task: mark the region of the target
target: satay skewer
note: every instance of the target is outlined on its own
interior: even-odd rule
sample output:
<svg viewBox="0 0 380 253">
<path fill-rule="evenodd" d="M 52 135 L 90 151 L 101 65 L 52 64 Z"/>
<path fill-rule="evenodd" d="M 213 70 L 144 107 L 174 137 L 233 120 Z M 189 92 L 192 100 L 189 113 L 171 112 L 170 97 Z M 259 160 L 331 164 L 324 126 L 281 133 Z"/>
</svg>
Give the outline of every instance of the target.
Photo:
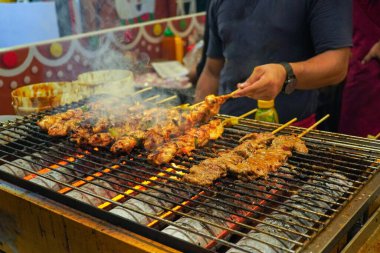
<svg viewBox="0 0 380 253">
<path fill-rule="evenodd" d="M 210 140 L 216 140 L 223 134 L 225 125 L 231 125 L 238 124 L 239 120 L 252 114 L 258 110 L 254 109 L 244 114 L 237 117 L 228 118 L 222 121 L 220 119 L 212 120 L 206 124 L 202 125 L 199 127 L 191 129 L 184 134 L 169 141 L 160 146 L 148 155 L 148 160 L 154 164 L 159 165 L 170 162 L 176 155 L 184 154 L 188 154 L 197 148 L 205 146 Z"/>
<path fill-rule="evenodd" d="M 154 103 L 157 105 L 176 99 L 178 96 L 177 95 L 173 95 L 173 96 L 168 97 L 157 102 Z"/>
<path fill-rule="evenodd" d="M 271 172 L 276 171 L 279 167 L 283 165 L 292 154 L 292 149 L 300 153 L 307 153 L 308 150 L 305 144 L 301 139 L 304 135 L 308 133 L 330 116 L 327 115 L 297 136 L 293 135 L 283 135 L 275 137 L 274 134 L 279 131 L 277 129 L 269 133 L 254 133 L 248 135 L 241 139 L 251 138 L 233 149 L 216 158 L 210 158 L 203 161 L 199 164 L 194 166 L 189 169 L 190 173 L 185 175 L 182 179 L 188 182 L 205 186 L 211 184 L 219 178 L 224 177 L 229 173 L 237 175 L 238 177 L 251 180 L 261 176 L 266 176 Z M 285 125 L 291 125 L 291 121 Z M 208 170 L 208 173 L 203 173 Z"/>
<path fill-rule="evenodd" d="M 143 100 L 145 102 L 149 102 L 158 98 L 162 95 L 158 94 L 156 95 Z"/>
<path fill-rule="evenodd" d="M 228 94 L 216 96 L 216 98 L 222 98 L 228 100 L 226 99 L 233 98 L 234 94 L 238 91 L 240 90 L 238 89 Z M 205 102 L 204 100 L 203 100 L 199 102 L 190 106 L 190 108 L 193 108 Z"/>
<path fill-rule="evenodd" d="M 247 117 L 257 112 L 257 108 L 254 109 L 243 114 L 237 117 L 233 117 L 225 119 L 222 124 L 225 125 L 231 124 L 234 125 L 239 123 L 239 120 Z"/>
<path fill-rule="evenodd" d="M 292 119 L 286 123 L 282 125 L 276 129 L 271 132 L 271 134 L 275 134 L 282 130 L 283 129 L 289 126 L 296 121 L 297 121 L 297 118 L 294 118 Z M 241 142 L 251 137 L 252 135 L 253 134 L 248 134 L 243 137 L 239 139 L 239 142 Z"/>
<path fill-rule="evenodd" d="M 132 96 L 133 96 L 143 93 L 147 91 L 149 91 L 153 89 L 153 87 L 148 87 L 137 91 L 132 94 Z"/>
<path fill-rule="evenodd" d="M 311 131 L 315 128 L 321 123 L 327 119 L 327 117 L 328 119 L 330 115 L 328 114 L 326 115 L 318 121 L 308 128 L 303 131 L 303 132 L 298 135 L 298 138 L 301 138 L 302 137 Z"/>
</svg>

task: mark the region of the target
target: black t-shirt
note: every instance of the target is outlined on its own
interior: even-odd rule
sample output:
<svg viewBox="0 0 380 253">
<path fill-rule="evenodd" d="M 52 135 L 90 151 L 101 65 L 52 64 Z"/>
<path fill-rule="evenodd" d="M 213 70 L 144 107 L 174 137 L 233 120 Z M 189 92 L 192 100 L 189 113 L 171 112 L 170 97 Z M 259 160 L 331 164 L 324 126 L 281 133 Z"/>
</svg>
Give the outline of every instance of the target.
<svg viewBox="0 0 380 253">
<path fill-rule="evenodd" d="M 346 0 L 215 0 L 211 0 L 208 20 L 210 29 L 207 56 L 213 58 L 225 58 L 225 64 L 222 70 L 220 79 L 219 94 L 226 94 L 235 90 L 237 83 L 245 81 L 251 74 L 255 66 L 271 63 L 304 61 L 322 52 L 333 49 L 352 46 L 352 0 Z M 300 121 L 315 112 L 317 105 L 318 90 L 302 91 L 298 90 L 290 95 L 281 94 L 276 97 L 276 108 L 279 114 L 280 120 L 283 123 L 297 116 Z M 248 98 L 230 99 L 221 109 L 221 113 L 233 115 L 240 115 L 256 107 L 256 101 Z"/>
</svg>

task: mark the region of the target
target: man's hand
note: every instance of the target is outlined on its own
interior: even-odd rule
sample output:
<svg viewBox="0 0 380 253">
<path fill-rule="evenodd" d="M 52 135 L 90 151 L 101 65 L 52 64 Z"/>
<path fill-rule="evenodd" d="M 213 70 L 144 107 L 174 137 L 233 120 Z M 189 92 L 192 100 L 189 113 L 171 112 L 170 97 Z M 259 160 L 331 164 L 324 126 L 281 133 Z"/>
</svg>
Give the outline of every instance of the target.
<svg viewBox="0 0 380 253">
<path fill-rule="evenodd" d="M 234 93 L 234 97 L 246 96 L 254 99 L 261 100 L 271 100 L 275 98 L 281 91 L 286 78 L 286 70 L 282 65 L 278 64 L 268 64 L 256 67 L 251 75 L 244 83 L 238 84 L 239 90 Z"/>
<path fill-rule="evenodd" d="M 368 62 L 372 59 L 375 59 L 380 60 L 380 41 L 376 42 L 378 43 L 375 43 L 367 54 L 363 59 L 362 62 L 363 64 Z"/>
</svg>

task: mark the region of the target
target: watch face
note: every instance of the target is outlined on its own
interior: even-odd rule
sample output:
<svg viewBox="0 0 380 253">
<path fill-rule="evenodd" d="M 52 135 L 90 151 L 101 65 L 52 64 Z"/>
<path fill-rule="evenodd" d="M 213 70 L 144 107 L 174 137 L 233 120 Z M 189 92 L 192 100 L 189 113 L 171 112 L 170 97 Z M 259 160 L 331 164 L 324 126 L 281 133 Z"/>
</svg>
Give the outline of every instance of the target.
<svg viewBox="0 0 380 253">
<path fill-rule="evenodd" d="M 296 80 L 295 78 L 291 78 L 289 79 L 288 79 L 285 85 L 286 85 L 284 92 L 287 94 L 291 94 L 295 89 L 296 85 Z"/>
</svg>

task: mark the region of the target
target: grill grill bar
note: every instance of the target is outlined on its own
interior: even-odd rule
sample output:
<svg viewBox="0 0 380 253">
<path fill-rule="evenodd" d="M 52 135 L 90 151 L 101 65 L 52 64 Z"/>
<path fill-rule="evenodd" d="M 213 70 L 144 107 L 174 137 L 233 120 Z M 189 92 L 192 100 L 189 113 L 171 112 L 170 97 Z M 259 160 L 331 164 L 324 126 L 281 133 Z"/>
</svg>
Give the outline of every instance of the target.
<svg viewBox="0 0 380 253">
<path fill-rule="evenodd" d="M 206 235 L 198 232 L 178 225 L 173 222 L 157 217 L 148 213 L 142 212 L 140 210 L 131 208 L 126 208 L 130 210 L 152 218 L 158 219 L 161 221 L 180 228 L 187 230 L 192 233 L 197 234 L 208 237 L 213 240 L 215 240 L 224 245 L 229 246 L 236 247 L 236 246 L 218 238 Z M 110 202 L 115 205 L 125 208 L 123 205 L 110 199 L 94 194 L 90 192 L 63 182 L 53 179 L 47 177 L 43 175 L 39 175 L 44 178 L 66 186 L 67 187 L 71 187 L 78 191 L 94 197 L 102 199 L 103 201 Z M 174 211 L 174 212 L 182 216 L 191 218 L 212 226 L 227 230 L 232 233 L 249 238 L 246 234 L 241 232 L 224 227 L 206 220 L 194 217 L 182 212 Z M 257 230 L 256 228 L 249 226 L 245 224 L 233 222 L 237 225 L 252 229 Z M 94 184 L 104 188 L 110 190 L 123 194 L 123 192 L 108 188 L 98 184 Z M 287 252 L 293 252 L 291 250 L 273 245 L 271 246 L 278 248 Z M 17 165 L 14 165 L 20 169 L 24 169 L 32 173 L 34 172 L 30 170 Z M 1 161 L 5 163 L 9 163 L 7 160 L 0 158 L 0 162 Z M 289 240 L 293 243 L 303 245 L 296 241 Z M 230 222 L 232 222 L 222 217 L 216 217 Z M 240 248 L 238 249 L 246 252 L 250 252 Z M 288 240 L 290 239 L 278 237 L 284 240 Z M 168 209 L 164 207 L 160 207 L 171 211 L 173 210 Z M 154 203 L 150 203 L 148 204 L 155 205 Z M 206 213 L 202 214 L 210 215 Z M 266 232 L 258 230 L 261 232 Z M 216 207 L 212 207 L 216 209 Z"/>
<path fill-rule="evenodd" d="M 77 148 L 65 138 L 52 138 L 41 132 L 34 122 L 45 114 L 36 114 L 8 124 L 0 125 L 0 170 L 5 163 L 26 172 L 24 179 L 34 183 L 38 179 L 53 182 L 45 187 L 60 185 L 59 189 L 50 189 L 60 192 L 63 198 L 79 194 L 97 199 L 96 203 L 88 203 L 108 213 L 117 208 L 149 218 L 146 225 L 164 233 L 173 227 L 180 231 L 206 238 L 203 248 L 225 251 L 229 249 L 237 249 L 241 252 L 250 252 L 243 243 L 250 241 L 267 246 L 277 251 L 298 252 L 314 238 L 345 205 L 350 198 L 378 171 L 379 167 L 380 143 L 334 134 L 312 131 L 305 139 L 310 150 L 309 154 L 295 154 L 276 172 L 269 174 L 268 178 L 255 180 L 248 183 L 231 178 L 220 179 L 211 187 L 195 186 L 180 179 L 192 165 L 197 164 L 203 159 L 217 156 L 216 151 L 235 147 L 241 137 L 248 133 L 274 130 L 278 125 L 247 120 L 240 120 L 239 124 L 233 127 L 226 128 L 222 138 L 212 142 L 204 148 L 194 151 L 192 157 L 176 157 L 171 164 L 157 167 L 149 164 L 146 159 L 146 153 L 139 149 L 128 155 L 120 157 L 101 149 L 85 150 Z M 282 130 L 282 133 L 299 133 L 301 129 L 290 127 Z M 72 104 L 49 112 L 54 113 L 80 105 Z M 99 195 L 91 186 L 113 194 Z M 151 209 L 141 209 L 136 203 L 147 205 Z M 25 162 L 34 165 L 33 169 L 23 166 Z M 61 174 L 62 179 L 58 180 L 51 175 Z M 189 226 L 180 223 L 186 218 Z M 219 115 L 223 119 L 228 117 Z"/>
</svg>

